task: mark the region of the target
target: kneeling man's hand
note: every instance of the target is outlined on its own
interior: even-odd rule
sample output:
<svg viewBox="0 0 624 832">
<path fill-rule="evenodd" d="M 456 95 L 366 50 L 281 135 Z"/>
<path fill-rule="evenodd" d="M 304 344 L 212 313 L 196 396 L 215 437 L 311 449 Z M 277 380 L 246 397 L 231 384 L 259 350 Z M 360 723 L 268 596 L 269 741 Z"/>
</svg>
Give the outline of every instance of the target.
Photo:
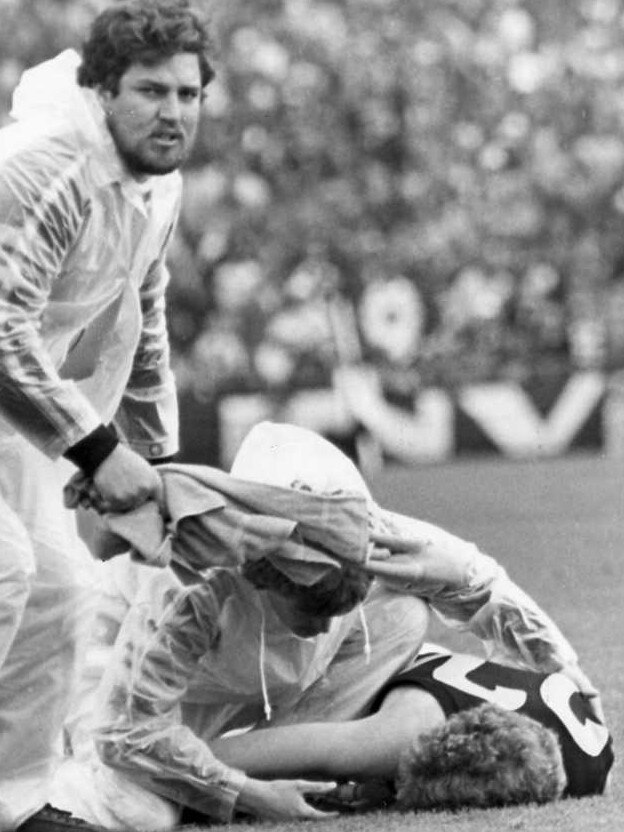
<svg viewBox="0 0 624 832">
<path fill-rule="evenodd" d="M 252 778 L 247 778 L 237 800 L 236 808 L 259 819 L 277 821 L 295 819 L 324 819 L 335 816 L 337 812 L 327 812 L 316 809 L 306 801 L 306 795 L 320 795 L 335 789 L 336 782 L 309 781 L 300 779 L 286 780 L 272 780 L 264 781 Z"/>
</svg>

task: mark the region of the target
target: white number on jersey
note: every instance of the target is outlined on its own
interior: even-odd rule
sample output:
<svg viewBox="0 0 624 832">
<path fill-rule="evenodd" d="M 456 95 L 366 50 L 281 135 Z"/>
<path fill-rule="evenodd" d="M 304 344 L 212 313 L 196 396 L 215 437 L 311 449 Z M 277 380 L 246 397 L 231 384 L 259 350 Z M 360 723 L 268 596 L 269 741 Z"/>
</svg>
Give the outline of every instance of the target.
<svg viewBox="0 0 624 832">
<path fill-rule="evenodd" d="M 515 711 L 522 707 L 527 699 L 527 693 L 522 690 L 500 686 L 490 689 L 477 684 L 467 679 L 467 674 L 484 664 L 483 659 L 465 654 L 454 654 L 444 663 L 433 670 L 433 677 L 437 680 L 456 689 L 501 707 L 506 710 Z"/>
<path fill-rule="evenodd" d="M 561 673 L 553 673 L 545 679 L 541 686 L 540 691 L 541 696 L 546 705 L 555 713 L 564 724 L 578 746 L 589 756 L 598 757 L 609 740 L 609 733 L 606 727 L 590 719 L 582 723 L 570 708 L 570 700 L 572 695 L 577 692 L 577 688 L 569 678 Z"/>
<path fill-rule="evenodd" d="M 560 719 L 579 748 L 589 756 L 598 757 L 605 747 L 609 739 L 609 731 L 605 726 L 590 719 L 583 722 L 576 716 L 570 705 L 571 697 L 579 691 L 572 681 L 561 672 L 551 674 L 544 679 L 540 688 L 540 695 L 545 705 Z M 446 685 L 510 711 L 518 710 L 527 702 L 527 693 L 523 690 L 498 685 L 492 689 L 484 687 L 468 679 L 467 675 L 484 664 L 483 659 L 465 654 L 451 654 L 444 663 L 434 669 L 432 675 L 437 680 Z"/>
</svg>

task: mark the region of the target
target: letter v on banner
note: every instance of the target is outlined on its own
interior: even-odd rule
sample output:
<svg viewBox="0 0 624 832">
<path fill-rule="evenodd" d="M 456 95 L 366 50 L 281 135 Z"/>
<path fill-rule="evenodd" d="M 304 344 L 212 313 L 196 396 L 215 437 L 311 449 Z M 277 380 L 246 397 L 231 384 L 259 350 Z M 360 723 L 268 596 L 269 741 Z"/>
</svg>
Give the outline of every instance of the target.
<svg viewBox="0 0 624 832">
<path fill-rule="evenodd" d="M 587 372 L 573 375 L 568 379 L 560 395 L 546 417 L 542 416 L 525 390 L 518 385 L 506 383 L 495 383 L 466 387 L 458 393 L 458 407 L 473 420 L 503 454 L 513 457 L 555 456 L 566 451 L 572 444 L 575 437 L 601 401 L 606 392 L 606 378 L 600 373 Z"/>
</svg>

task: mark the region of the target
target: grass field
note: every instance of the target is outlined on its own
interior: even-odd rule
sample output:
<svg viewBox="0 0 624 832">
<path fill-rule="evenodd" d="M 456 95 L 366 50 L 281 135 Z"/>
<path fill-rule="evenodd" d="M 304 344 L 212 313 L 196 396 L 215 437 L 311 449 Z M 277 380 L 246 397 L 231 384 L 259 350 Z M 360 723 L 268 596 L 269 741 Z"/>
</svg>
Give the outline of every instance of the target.
<svg viewBox="0 0 624 832">
<path fill-rule="evenodd" d="M 624 828 L 624 785 L 618 753 L 624 742 L 624 460 L 580 456 L 550 461 L 511 463 L 498 460 L 456 463 L 452 465 L 383 471 L 371 484 L 377 500 L 387 507 L 434 522 L 474 542 L 505 565 L 510 575 L 550 613 L 577 649 L 584 668 L 602 692 L 607 719 L 614 736 L 616 761 L 608 796 L 562 801 L 548 806 L 499 810 L 409 815 L 374 813 L 306 824 L 307 830 L 350 832 L 402 832 L 413 829 L 435 832 L 488 832 L 492 830 L 529 830 L 533 832 L 577 832 L 581 830 L 619 830 Z M 472 647 L 470 640 L 433 625 L 430 637 L 456 647 Z M 302 828 L 300 823 L 270 824 L 274 832 L 289 832 Z"/>
</svg>

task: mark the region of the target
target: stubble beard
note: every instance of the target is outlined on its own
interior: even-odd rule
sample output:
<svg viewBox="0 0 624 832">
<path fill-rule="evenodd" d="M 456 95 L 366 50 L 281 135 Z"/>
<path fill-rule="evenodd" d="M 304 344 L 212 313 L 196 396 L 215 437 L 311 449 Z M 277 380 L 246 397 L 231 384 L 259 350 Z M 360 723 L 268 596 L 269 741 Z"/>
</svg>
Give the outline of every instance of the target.
<svg viewBox="0 0 624 832">
<path fill-rule="evenodd" d="M 118 154 L 125 166 L 132 175 L 137 177 L 152 176 L 163 176 L 173 172 L 182 166 L 189 156 L 190 146 L 182 146 L 175 155 L 170 158 L 163 157 L 159 160 L 157 152 L 151 153 L 139 143 L 136 148 L 127 146 L 122 137 L 118 132 L 114 121 L 109 121 L 108 126 Z M 150 141 L 146 138 L 145 143 Z"/>
<path fill-rule="evenodd" d="M 146 176 L 163 176 L 173 172 L 179 168 L 186 160 L 188 153 L 181 152 L 172 158 L 159 161 L 158 157 L 154 158 L 148 153 L 121 147 L 117 145 L 118 152 L 127 168 L 133 175 Z"/>
</svg>

